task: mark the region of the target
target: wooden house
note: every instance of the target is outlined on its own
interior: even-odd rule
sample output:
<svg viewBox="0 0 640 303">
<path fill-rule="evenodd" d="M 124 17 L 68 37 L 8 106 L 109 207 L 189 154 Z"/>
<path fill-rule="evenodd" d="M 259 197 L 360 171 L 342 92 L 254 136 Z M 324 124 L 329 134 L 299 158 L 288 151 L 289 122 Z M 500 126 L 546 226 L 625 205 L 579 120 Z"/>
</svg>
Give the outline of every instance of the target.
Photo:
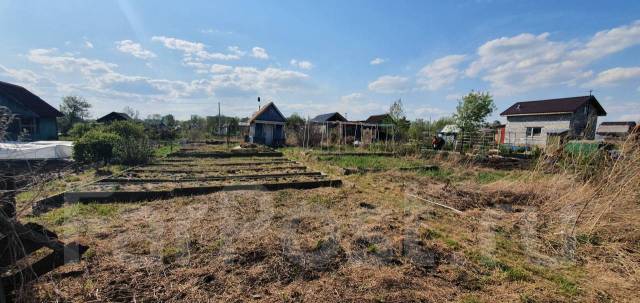
<svg viewBox="0 0 640 303">
<path fill-rule="evenodd" d="M 264 106 L 251 117 L 248 122 L 249 126 L 249 130 L 248 141 L 252 143 L 262 144 L 269 146 L 282 146 L 285 142 L 285 126 L 287 119 L 280 111 L 272 101 Z"/>
<path fill-rule="evenodd" d="M 23 140 L 33 141 L 48 140 L 57 140 L 58 136 L 57 117 L 63 117 L 62 113 L 39 97 L 23 87 L 16 85 L 0 81 L 0 105 L 9 109 L 13 115 L 12 121 L 8 128 L 6 138 L 0 138 L 0 139 L 15 140 L 19 138 Z"/>
</svg>

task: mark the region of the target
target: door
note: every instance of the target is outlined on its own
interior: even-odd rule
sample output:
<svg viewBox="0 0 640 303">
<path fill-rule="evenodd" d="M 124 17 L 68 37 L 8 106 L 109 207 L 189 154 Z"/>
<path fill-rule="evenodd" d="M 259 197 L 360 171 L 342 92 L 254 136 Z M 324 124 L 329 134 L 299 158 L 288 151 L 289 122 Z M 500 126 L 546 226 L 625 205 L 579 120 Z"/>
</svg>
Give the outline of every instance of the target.
<svg viewBox="0 0 640 303">
<path fill-rule="evenodd" d="M 273 129 L 274 131 L 273 125 L 269 124 L 264 124 L 263 127 L 265 141 L 265 145 L 272 145 L 273 143 Z"/>
</svg>

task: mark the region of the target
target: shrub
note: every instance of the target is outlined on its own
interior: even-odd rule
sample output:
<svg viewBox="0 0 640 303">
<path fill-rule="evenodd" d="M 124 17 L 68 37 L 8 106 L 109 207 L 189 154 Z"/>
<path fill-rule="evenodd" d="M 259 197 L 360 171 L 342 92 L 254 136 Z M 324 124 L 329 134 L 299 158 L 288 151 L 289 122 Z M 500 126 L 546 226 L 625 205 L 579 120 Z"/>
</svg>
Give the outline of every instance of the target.
<svg viewBox="0 0 640 303">
<path fill-rule="evenodd" d="M 90 130 L 77 140 L 75 141 L 73 149 L 73 156 L 76 161 L 83 163 L 89 163 L 102 161 L 106 163 L 112 160 L 113 156 L 113 149 L 115 145 L 120 139 L 118 135 L 98 130 Z"/>
<path fill-rule="evenodd" d="M 138 138 L 128 138 L 120 137 L 114 146 L 113 150 L 115 161 L 122 164 L 131 165 L 144 164 L 148 162 L 153 155 L 153 151 L 150 146 L 149 141 L 146 137 Z"/>
<path fill-rule="evenodd" d="M 69 130 L 69 134 L 72 138 L 76 138 L 76 139 L 80 138 L 84 135 L 91 130 L 96 128 L 97 127 L 93 124 L 89 123 L 77 123 L 73 125 L 73 127 Z"/>
<path fill-rule="evenodd" d="M 138 123 L 131 121 L 114 121 L 106 127 L 106 131 L 116 134 L 122 138 L 135 139 L 148 139 L 147 134 L 146 136 L 144 126 Z"/>
</svg>

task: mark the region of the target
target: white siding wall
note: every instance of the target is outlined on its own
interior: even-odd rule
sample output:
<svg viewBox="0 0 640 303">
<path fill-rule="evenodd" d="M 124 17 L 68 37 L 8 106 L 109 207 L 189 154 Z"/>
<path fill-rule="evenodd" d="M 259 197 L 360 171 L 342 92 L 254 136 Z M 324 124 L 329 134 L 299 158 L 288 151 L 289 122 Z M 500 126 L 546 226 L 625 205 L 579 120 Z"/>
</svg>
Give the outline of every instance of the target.
<svg viewBox="0 0 640 303">
<path fill-rule="evenodd" d="M 570 117 L 566 117 L 566 121 L 564 118 L 549 116 L 532 116 L 528 117 L 520 116 L 518 118 L 508 117 L 508 121 L 506 125 L 505 144 L 518 145 L 534 145 L 542 147 L 546 146 L 547 136 L 547 132 L 556 132 L 569 129 L 571 125 Z M 537 136 L 526 136 L 526 131 L 527 127 L 541 127 L 541 133 Z"/>
</svg>

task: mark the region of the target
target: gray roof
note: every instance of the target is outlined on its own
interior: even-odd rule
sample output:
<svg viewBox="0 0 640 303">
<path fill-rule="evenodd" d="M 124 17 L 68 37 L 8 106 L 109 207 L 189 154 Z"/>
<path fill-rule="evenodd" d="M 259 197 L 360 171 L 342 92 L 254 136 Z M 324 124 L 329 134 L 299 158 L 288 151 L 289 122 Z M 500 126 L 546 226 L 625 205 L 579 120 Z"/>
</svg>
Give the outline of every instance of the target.
<svg viewBox="0 0 640 303">
<path fill-rule="evenodd" d="M 313 118 L 311 121 L 315 122 L 319 122 L 338 121 L 345 122 L 348 120 L 340 114 L 341 113 L 335 112 L 331 113 L 328 113 L 319 115 Z"/>
</svg>

